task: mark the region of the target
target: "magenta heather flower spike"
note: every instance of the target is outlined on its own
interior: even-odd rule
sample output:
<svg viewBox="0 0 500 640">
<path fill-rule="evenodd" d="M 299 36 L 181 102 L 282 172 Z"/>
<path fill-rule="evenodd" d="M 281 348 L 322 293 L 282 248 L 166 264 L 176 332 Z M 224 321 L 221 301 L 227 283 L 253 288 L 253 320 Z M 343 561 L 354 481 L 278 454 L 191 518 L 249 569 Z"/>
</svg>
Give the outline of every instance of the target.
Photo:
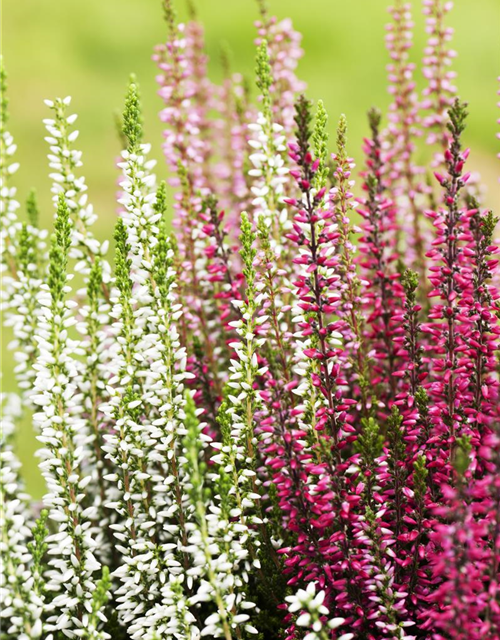
<svg viewBox="0 0 500 640">
<path fill-rule="evenodd" d="M 463 314 L 468 316 L 469 322 L 467 329 L 467 355 L 472 359 L 472 376 L 469 384 L 473 395 L 472 407 L 465 410 L 474 427 L 480 433 L 492 425 L 498 415 L 499 387 L 497 372 L 497 355 L 500 333 L 500 329 L 497 319 L 492 311 L 492 307 L 498 306 L 499 292 L 490 282 L 497 269 L 498 261 L 494 256 L 500 251 L 494 239 L 495 226 L 498 221 L 491 211 L 481 213 L 476 207 L 469 212 L 470 237 L 464 251 L 472 261 L 471 267 L 472 287 L 464 295 L 462 303 Z M 472 205 L 478 204 L 471 200 Z"/>
<path fill-rule="evenodd" d="M 202 229 L 206 242 L 204 253 L 207 259 L 206 266 L 205 281 L 211 284 L 214 300 L 217 306 L 218 318 L 227 330 L 227 324 L 230 320 L 234 320 L 235 314 L 234 302 L 241 299 L 240 288 L 244 276 L 240 273 L 233 274 L 232 255 L 237 248 L 227 243 L 227 237 L 229 233 L 228 226 L 225 222 L 225 212 L 219 208 L 217 200 L 214 196 L 207 196 L 203 201 L 200 220 L 204 222 Z"/>
<path fill-rule="evenodd" d="M 436 239 L 426 256 L 436 263 L 430 270 L 430 280 L 433 287 L 429 297 L 438 297 L 441 303 L 433 305 L 429 314 L 429 321 L 423 327 L 434 347 L 435 355 L 429 363 L 433 371 L 432 379 L 425 384 L 434 403 L 430 411 L 436 435 L 442 438 L 442 444 L 446 443 L 452 455 L 456 437 L 461 435 L 467 424 L 462 411 L 473 406 L 470 382 L 473 365 L 467 345 L 471 319 L 462 310 L 464 300 L 472 289 L 472 275 L 469 253 L 464 245 L 470 238 L 468 227 L 469 212 L 461 207 L 460 200 L 461 190 L 465 183 L 463 169 L 467 153 L 462 150 L 461 141 L 467 113 L 464 106 L 457 100 L 449 112 L 450 149 L 445 153 L 448 172 L 446 177 L 436 176 L 443 188 L 445 206 L 436 212 L 428 212 L 428 216 L 433 222 L 436 232 Z"/>
<path fill-rule="evenodd" d="M 454 465 L 455 486 L 446 485 L 443 505 L 433 509 L 437 521 L 431 533 L 428 554 L 431 572 L 431 584 L 436 585 L 426 599 L 428 605 L 422 616 L 422 629 L 434 632 L 432 637 L 465 640 L 479 640 L 486 637 L 498 638 L 500 630 L 500 608 L 498 602 L 499 557 L 500 489 L 499 475 L 500 465 L 500 452 L 499 426 L 497 421 L 494 430 L 484 443 L 483 452 L 489 463 L 489 474 L 482 479 L 474 478 L 473 468 L 474 458 L 471 438 L 465 436 L 458 439 Z"/>
<path fill-rule="evenodd" d="M 285 503 L 283 507 L 296 516 L 297 544 L 284 548 L 286 573 L 293 575 L 288 584 L 294 584 L 299 580 L 316 580 L 326 591 L 328 602 L 342 611 L 355 607 L 362 612 L 361 594 L 354 584 L 358 580 L 354 562 L 353 523 L 356 517 L 353 509 L 360 499 L 351 480 L 345 473 L 352 463 L 350 453 L 343 459 L 343 451 L 349 449 L 356 437 L 351 422 L 350 407 L 357 402 L 342 395 L 346 382 L 342 369 L 346 357 L 341 345 L 340 323 L 334 318 L 340 302 L 339 277 L 336 273 L 338 258 L 333 252 L 339 236 L 335 220 L 334 195 L 328 197 L 317 176 L 321 169 L 323 157 L 315 158 L 310 145 L 310 107 L 305 98 L 300 98 L 296 106 L 297 141 L 290 144 L 290 157 L 299 167 L 293 174 L 302 193 L 302 200 L 289 199 L 289 204 L 295 211 L 293 230 L 287 237 L 300 248 L 294 260 L 299 269 L 295 282 L 296 302 L 293 310 L 299 361 L 294 371 L 303 379 L 293 391 L 302 401 L 293 412 L 297 419 L 301 436 L 298 441 L 304 449 L 299 458 L 303 466 L 303 475 L 295 463 L 290 469 L 298 476 L 288 491 L 299 481 L 306 484 L 307 491 L 303 492 L 305 504 L 299 509 Z M 316 150 L 323 147 L 325 121 L 320 117 L 314 139 Z"/>
<path fill-rule="evenodd" d="M 360 254 L 359 263 L 362 268 L 366 287 L 364 294 L 367 300 L 366 307 L 368 313 L 366 338 L 370 345 L 370 354 L 373 359 L 371 385 L 380 386 L 380 400 L 386 402 L 395 395 L 398 380 L 394 375 L 396 368 L 396 346 L 393 338 L 402 329 L 390 321 L 399 306 L 398 300 L 402 295 L 401 286 L 398 282 L 399 274 L 394 271 L 393 264 L 397 257 L 396 250 L 396 236 L 397 226 L 394 203 L 385 195 L 385 187 L 383 182 L 384 168 L 380 137 L 380 115 L 378 111 L 370 110 L 369 117 L 373 137 L 365 142 L 365 154 L 367 158 L 367 169 L 364 175 L 365 179 L 364 189 L 368 195 L 362 199 L 359 211 L 364 221 L 362 227 L 365 233 L 360 239 Z"/>
<path fill-rule="evenodd" d="M 334 211 L 320 191 L 313 189 L 314 173 L 313 167 L 314 161 L 309 146 L 309 124 L 310 120 L 309 105 L 305 99 L 299 99 L 296 118 L 297 126 L 297 152 L 291 153 L 300 168 L 297 183 L 303 194 L 302 203 L 296 205 L 295 228 L 300 231 L 300 235 L 291 234 L 293 238 L 302 249 L 294 261 L 302 267 L 295 284 L 299 300 L 294 319 L 305 340 L 303 353 L 306 358 L 318 363 L 319 378 L 313 377 L 313 382 L 325 397 L 328 408 L 321 420 L 322 426 L 329 434 L 335 446 L 340 436 L 334 386 L 334 378 L 341 375 L 334 363 L 339 352 L 341 334 L 337 331 L 337 324 L 329 319 L 339 305 L 338 277 L 334 270 L 338 260 L 330 249 L 338 237 L 337 226 L 334 221 Z"/>
</svg>

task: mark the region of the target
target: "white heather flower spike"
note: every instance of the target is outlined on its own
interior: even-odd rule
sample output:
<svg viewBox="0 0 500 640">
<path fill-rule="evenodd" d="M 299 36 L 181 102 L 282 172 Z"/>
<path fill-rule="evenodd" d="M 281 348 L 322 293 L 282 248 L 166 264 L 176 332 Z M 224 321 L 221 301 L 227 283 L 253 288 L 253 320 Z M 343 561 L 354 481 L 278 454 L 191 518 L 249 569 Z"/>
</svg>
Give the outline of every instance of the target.
<svg viewBox="0 0 500 640">
<path fill-rule="evenodd" d="M 128 514 L 128 525 L 111 524 L 126 562 L 115 574 L 124 584 L 117 591 L 120 610 L 133 638 L 154 637 L 155 629 L 174 624 L 168 615 L 173 601 L 177 602 L 178 612 L 186 625 L 192 617 L 183 600 L 181 565 L 176 557 L 187 543 L 185 504 L 179 477 L 178 438 L 183 435 L 184 399 L 183 380 L 193 376 L 185 371 L 186 358 L 175 324 L 182 312 L 174 297 L 175 273 L 172 267 L 172 254 L 163 224 L 149 230 L 149 234 L 135 233 L 128 234 L 125 224 L 120 221 L 117 230 L 117 286 L 120 291 L 120 298 L 113 315 L 121 320 L 122 354 L 123 368 L 118 374 L 118 387 L 105 411 L 111 418 L 114 414 L 118 431 L 105 436 L 107 456 L 121 472 L 113 475 L 118 482 L 119 497 L 110 505 L 121 516 Z M 132 292 L 133 278 L 146 262 L 140 284 L 136 279 L 137 304 L 134 310 L 126 297 Z M 147 568 L 140 584 L 135 586 L 135 577 L 148 556 L 157 558 L 155 565 Z M 129 256 L 147 256 L 147 260 L 135 261 L 136 268 L 131 275 L 125 263 Z M 180 577 L 168 587 L 164 581 L 169 572 Z M 159 602 L 150 611 L 146 607 L 153 594 Z M 129 221 L 139 214 L 130 202 L 129 207 Z M 142 368 L 134 370 L 126 365 L 133 360 Z M 142 386 L 142 398 L 137 394 L 139 378 Z M 133 500 L 134 492 L 143 496 L 138 500 Z M 175 501 L 169 489 L 174 489 Z"/>
<path fill-rule="evenodd" d="M 104 478 L 109 469 L 102 449 L 104 442 L 104 434 L 113 430 L 114 426 L 113 421 L 107 420 L 100 406 L 108 399 L 109 360 L 113 345 L 113 337 L 108 330 L 110 315 L 109 305 L 105 302 L 102 277 L 102 260 L 97 256 L 91 266 L 86 289 L 81 292 L 88 301 L 80 310 L 81 320 L 76 323 L 76 329 L 82 337 L 83 366 L 77 381 L 82 397 L 83 418 L 85 422 L 84 427 L 88 435 L 88 441 L 83 469 L 88 479 L 86 489 L 87 499 L 94 504 L 98 518 L 93 530 L 98 546 L 98 559 L 108 564 L 113 556 L 112 547 L 114 543 L 112 532 L 110 528 L 110 511 L 104 506 L 113 494 L 115 487 Z"/>
<path fill-rule="evenodd" d="M 54 118 L 43 120 L 49 135 L 45 139 L 50 146 L 49 161 L 49 166 L 52 171 L 49 175 L 53 182 L 52 186 L 53 200 L 56 207 L 60 193 L 64 195 L 74 223 L 72 230 L 72 242 L 70 256 L 77 261 L 75 271 L 88 276 L 91 267 L 96 258 L 105 256 L 109 242 L 100 243 L 94 236 L 90 228 L 97 218 L 92 205 L 88 202 L 87 187 L 84 176 L 78 176 L 78 171 L 82 165 L 82 152 L 74 149 L 72 143 L 78 138 L 78 131 L 71 131 L 72 126 L 76 120 L 76 114 L 67 115 L 67 109 L 72 99 L 68 97 L 63 99 L 59 98 L 45 102 L 54 113 Z M 103 283 L 108 283 L 110 278 L 110 267 L 106 260 L 102 260 Z"/>
<path fill-rule="evenodd" d="M 254 417 L 259 401 L 253 387 L 256 377 L 265 373 L 267 369 L 258 366 L 257 351 L 264 344 L 265 338 L 257 337 L 258 321 L 257 312 L 265 298 L 262 283 L 256 281 L 256 274 L 253 264 L 256 254 L 254 246 L 256 238 L 247 215 L 242 213 L 241 232 L 242 247 L 241 256 L 244 266 L 247 300 L 238 302 L 241 319 L 229 323 L 240 338 L 228 345 L 234 349 L 235 357 L 231 359 L 230 376 L 227 385 L 228 390 L 226 411 L 229 422 L 230 434 L 224 439 L 220 453 L 215 459 L 234 480 L 234 490 L 238 498 L 237 515 L 241 518 L 242 524 L 261 523 L 259 515 L 260 507 L 255 507 L 259 500 L 257 475 L 252 469 L 257 442 L 254 432 Z"/>
<path fill-rule="evenodd" d="M 109 401 L 100 407 L 108 421 L 114 425 L 112 430 L 104 435 L 103 450 L 112 470 L 104 478 L 116 488 L 106 506 L 116 514 L 110 527 L 116 539 L 116 547 L 123 561 L 114 575 L 122 581 L 117 591 L 118 609 L 122 623 L 131 626 L 144 615 L 149 593 L 153 598 L 158 595 L 158 586 L 153 590 L 148 577 L 149 569 L 145 562 L 157 555 L 157 547 L 149 532 L 154 526 L 152 498 L 150 486 L 152 476 L 149 459 L 153 442 L 142 420 L 144 409 L 140 398 L 141 388 L 138 382 L 138 368 L 135 360 L 138 331 L 131 302 L 132 290 L 128 258 L 130 247 L 127 242 L 127 233 L 123 220 L 119 219 L 116 233 L 116 279 L 117 295 L 111 299 L 114 304 L 112 316 L 115 320 L 115 336 L 117 348 L 113 356 L 116 366 L 111 372 L 112 377 L 108 385 Z M 140 576 L 137 583 L 135 576 Z"/>
<path fill-rule="evenodd" d="M 11 134 L 7 130 L 8 117 L 6 91 L 6 78 L 2 63 L 0 61 L 0 87 L 2 96 L 0 119 L 0 240 L 1 262 L 0 266 L 2 307 L 5 314 L 5 325 L 13 328 L 14 341 L 8 346 L 16 351 L 14 358 L 17 364 L 15 372 L 19 387 L 24 391 L 24 402 L 29 405 L 28 396 L 32 387 L 33 379 L 32 365 L 36 352 L 36 346 L 33 338 L 39 312 L 36 301 L 36 293 L 41 283 L 42 260 L 41 256 L 45 248 L 44 239 L 48 234 L 37 227 L 37 210 L 34 192 L 30 194 L 27 202 L 28 216 L 28 223 L 21 224 L 18 220 L 17 213 L 19 205 L 16 199 L 16 189 L 10 183 L 12 175 L 17 171 L 18 163 L 12 163 L 11 159 L 16 150 Z"/>
<path fill-rule="evenodd" d="M 184 440 L 184 455 L 182 460 L 185 486 L 190 498 L 193 514 L 192 520 L 187 525 L 189 532 L 189 542 L 186 549 L 192 557 L 192 567 L 188 572 L 189 578 L 196 577 L 199 585 L 195 594 L 190 600 L 192 604 L 211 602 L 213 606 L 212 613 L 205 619 L 202 636 L 232 638 L 238 626 L 243 623 L 243 627 L 250 635 L 256 631 L 249 622 L 250 616 L 246 611 L 256 606 L 246 598 L 245 587 L 248 582 L 248 573 L 241 569 L 241 564 L 246 562 L 248 554 L 245 544 L 248 540 L 249 530 L 242 519 L 239 523 L 231 523 L 229 518 L 241 515 L 236 509 L 228 511 L 228 486 L 233 480 L 221 467 L 219 477 L 219 506 L 206 501 L 204 484 L 206 479 L 205 465 L 202 461 L 207 438 L 203 438 L 203 425 L 198 422 L 193 401 L 188 397 L 186 421 L 187 434 Z"/>
<path fill-rule="evenodd" d="M 78 132 L 71 129 L 77 118 L 76 114 L 68 115 L 67 110 L 72 100 L 68 97 L 63 99 L 58 98 L 47 103 L 54 114 L 54 118 L 43 120 L 49 135 L 45 139 L 50 144 L 49 163 L 51 171 L 53 200 L 57 207 L 60 197 L 64 196 L 72 221 L 70 237 L 71 241 L 68 256 L 76 261 L 74 271 L 83 275 L 86 288 L 76 294 L 84 299 L 87 293 L 88 303 L 81 304 L 76 329 L 82 337 L 80 347 L 84 353 L 84 364 L 77 368 L 73 382 L 81 397 L 81 431 L 86 433 L 85 451 L 82 458 L 82 472 L 89 477 L 86 494 L 98 515 L 93 525 L 99 523 L 98 527 L 92 527 L 91 535 L 95 538 L 99 559 L 109 560 L 112 536 L 108 527 L 109 513 L 104 507 L 109 489 L 104 478 L 104 464 L 102 450 L 102 432 L 111 428 L 98 408 L 107 397 L 106 387 L 108 371 L 102 364 L 109 357 L 108 350 L 112 348 L 112 338 L 102 328 L 109 325 L 110 267 L 104 256 L 107 251 L 108 241 L 101 243 L 94 236 L 91 228 L 97 218 L 88 199 L 85 177 L 79 175 L 82 152 L 73 148 L 73 142 L 78 138 Z"/>
<path fill-rule="evenodd" d="M 288 611 L 293 614 L 299 614 L 295 622 L 296 625 L 311 630 L 304 636 L 304 640 L 328 640 L 332 637 L 330 632 L 344 624 L 345 618 L 338 617 L 323 621 L 322 618 L 329 615 L 329 609 L 323 604 L 325 597 L 325 591 L 316 591 L 316 583 L 310 582 L 306 589 L 299 589 L 295 595 L 285 597 L 288 603 Z M 353 633 L 346 633 L 337 637 L 337 640 L 350 640 L 355 637 Z"/>
<path fill-rule="evenodd" d="M 48 284 L 41 285 L 38 299 L 43 311 L 36 334 L 39 352 L 35 366 L 36 376 L 32 401 L 40 408 L 33 418 L 40 433 L 38 438 L 45 447 L 38 453 L 42 459 L 40 467 L 49 492 L 43 497 L 52 522 L 57 523 L 58 531 L 47 538 L 50 558 L 46 589 L 53 594 L 53 612 L 47 621 L 51 630 L 63 630 L 70 637 L 77 637 L 83 626 L 83 611 L 88 607 L 95 589 L 96 572 L 100 566 L 95 557 L 96 543 L 90 528 L 97 515 L 94 506 L 85 505 L 85 478 L 82 471 L 88 439 L 82 414 L 82 397 L 75 382 L 78 378 L 79 362 L 74 358 L 83 355 L 80 342 L 69 337 L 68 331 L 75 323 L 72 312 L 74 305 L 66 298 L 69 291 L 67 270 L 68 254 L 71 241 L 71 224 L 65 198 L 60 194 L 54 236 L 50 253 Z"/>
<path fill-rule="evenodd" d="M 20 475 L 20 464 L 13 450 L 12 441 L 15 425 L 21 414 L 21 398 L 15 394 L 3 395 L 0 398 L 2 413 L 0 440 L 0 547 L 1 551 L 0 574 L 0 626 L 10 637 L 23 638 L 41 637 L 42 625 L 41 619 L 46 606 L 40 588 L 40 576 L 35 573 L 31 565 L 33 560 L 29 546 L 33 524 L 30 506 L 30 497 L 25 493 Z"/>
<path fill-rule="evenodd" d="M 176 324 L 183 312 L 175 297 L 176 277 L 172 260 L 173 254 L 163 220 L 164 184 L 156 191 L 156 179 L 152 171 L 155 162 L 145 159 L 150 147 L 140 143 L 141 134 L 137 88 L 131 82 L 124 117 L 124 131 L 130 145 L 122 154 L 123 179 L 121 184 L 124 213 L 116 227 L 116 292 L 112 316 L 117 320 L 115 332 L 119 347 L 114 356 L 117 365 L 109 387 L 110 399 L 102 408 L 109 421 L 115 424 L 114 431 L 104 436 L 106 457 L 116 471 L 105 478 L 116 485 L 116 496 L 106 505 L 116 512 L 117 521 L 111 525 L 124 561 L 115 573 L 122 583 L 116 593 L 121 620 L 127 625 L 132 638 L 153 638 L 164 629 L 188 628 L 194 620 L 184 596 L 182 566 L 178 558 L 184 556 L 187 542 L 185 503 L 178 471 L 179 439 L 184 433 L 184 380 L 193 375 L 186 372 L 186 353 L 180 342 Z M 154 557 L 154 563 L 145 564 Z"/>
<path fill-rule="evenodd" d="M 5 326 L 12 327 L 14 339 L 8 346 L 14 351 L 14 358 L 16 365 L 14 370 L 19 388 L 23 391 L 23 397 L 25 405 L 30 406 L 29 396 L 32 390 L 35 373 L 33 369 L 33 365 L 37 354 L 37 345 L 34 338 L 40 312 L 39 306 L 37 302 L 37 294 L 43 281 L 43 274 L 44 262 L 42 257 L 45 249 L 44 239 L 48 233 L 39 229 L 36 225 L 37 208 L 34 193 L 32 193 L 27 202 L 28 214 L 30 218 L 30 224 L 23 223 L 19 227 L 16 240 L 18 254 L 15 263 L 15 271 L 10 273 L 15 277 L 9 278 L 9 285 L 6 293 Z"/>
<path fill-rule="evenodd" d="M 261 217 L 270 230 L 271 245 L 279 260 L 284 250 L 283 243 L 286 234 L 292 228 L 286 208 L 283 204 L 284 188 L 288 181 L 289 170 L 285 163 L 286 153 L 286 138 L 282 126 L 273 120 L 269 90 L 272 80 L 267 47 L 264 42 L 258 49 L 257 64 L 257 83 L 262 93 L 263 109 L 258 115 L 256 123 L 248 125 L 252 136 L 249 141 L 252 152 L 249 157 L 252 167 L 248 172 L 252 179 L 251 193 L 255 196 L 252 202 L 256 218 Z"/>
</svg>

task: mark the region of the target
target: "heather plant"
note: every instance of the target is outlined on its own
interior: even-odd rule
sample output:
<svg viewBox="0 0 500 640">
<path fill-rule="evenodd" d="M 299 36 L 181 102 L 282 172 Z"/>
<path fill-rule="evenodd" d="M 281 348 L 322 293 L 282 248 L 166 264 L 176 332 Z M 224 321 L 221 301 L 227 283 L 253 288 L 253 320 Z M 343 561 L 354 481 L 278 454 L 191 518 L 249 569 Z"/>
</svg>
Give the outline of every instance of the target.
<svg viewBox="0 0 500 640">
<path fill-rule="evenodd" d="M 40 228 L 35 194 L 30 192 L 22 215 L 13 182 L 15 145 L 8 129 L 6 78 L 2 68 L 0 142 L 2 270 L 4 323 L 11 329 L 18 393 L 3 394 L 0 460 L 0 639 L 169 640 L 279 638 L 290 640 L 467 640 L 500 638 L 500 504 L 499 317 L 497 217 L 481 205 L 481 183 L 467 172 L 467 106 L 456 96 L 448 20 L 452 2 L 423 0 L 429 38 L 421 68 L 426 80 L 422 94 L 417 89 L 418 66 L 411 62 L 412 4 L 395 1 L 387 34 L 391 103 L 387 117 L 373 107 L 358 174 L 345 115 L 339 115 L 335 137 L 323 102 L 313 106 L 296 74 L 301 39 L 288 20 L 277 20 L 259 1 L 254 92 L 223 55 L 224 76 L 220 87 L 208 78 L 203 29 L 192 6 L 188 24 L 178 24 L 171 1 L 164 1 L 167 41 L 153 53 L 161 99 L 168 181 L 157 180 L 144 136 L 139 85 L 131 75 L 121 117 L 118 210 L 112 251 L 92 234 L 96 216 L 88 197 L 69 98 L 46 100 L 52 116 L 45 120 L 55 216 L 52 235 Z M 16 430 L 23 412 L 32 418 L 46 493 L 39 505 L 25 491 L 15 445 Z"/>
</svg>

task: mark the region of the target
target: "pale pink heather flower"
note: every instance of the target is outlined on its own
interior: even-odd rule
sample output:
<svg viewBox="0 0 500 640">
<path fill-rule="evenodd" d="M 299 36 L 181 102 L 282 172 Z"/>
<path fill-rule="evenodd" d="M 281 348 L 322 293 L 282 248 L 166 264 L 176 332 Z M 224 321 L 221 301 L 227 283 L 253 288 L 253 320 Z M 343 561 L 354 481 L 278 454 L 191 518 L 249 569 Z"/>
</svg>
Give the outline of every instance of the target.
<svg viewBox="0 0 500 640">
<path fill-rule="evenodd" d="M 424 99 L 421 105 L 422 110 L 432 112 L 423 117 L 422 124 L 429 132 L 426 139 L 428 144 L 437 146 L 434 158 L 434 166 L 438 167 L 443 165 L 445 151 L 448 146 L 448 133 L 446 127 L 448 110 L 451 106 L 458 91 L 453 83 L 457 74 L 450 68 L 457 53 L 448 46 L 454 33 L 454 29 L 446 25 L 446 19 L 453 7 L 453 2 L 446 0 L 423 0 L 423 12 L 426 17 L 426 31 L 428 35 L 427 45 L 424 51 L 423 66 L 423 73 L 427 81 L 427 85 L 423 91 Z"/>
</svg>

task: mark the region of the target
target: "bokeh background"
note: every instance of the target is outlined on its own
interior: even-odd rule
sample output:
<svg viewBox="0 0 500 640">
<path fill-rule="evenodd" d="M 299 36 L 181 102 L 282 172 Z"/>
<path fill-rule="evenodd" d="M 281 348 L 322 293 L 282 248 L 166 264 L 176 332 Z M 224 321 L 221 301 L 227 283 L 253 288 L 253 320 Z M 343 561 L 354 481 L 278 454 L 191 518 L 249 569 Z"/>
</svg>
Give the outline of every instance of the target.
<svg viewBox="0 0 500 640">
<path fill-rule="evenodd" d="M 134 71 L 141 86 L 145 120 L 145 139 L 153 144 L 153 155 L 158 161 L 158 175 L 167 176 L 161 153 L 161 125 L 157 116 L 162 104 L 156 94 L 155 67 L 150 58 L 154 45 L 165 40 L 166 32 L 160 0 L 3 0 L 2 51 L 9 78 L 10 128 L 18 145 L 17 159 L 22 165 L 15 178 L 21 203 L 31 187 L 37 190 L 44 224 L 51 225 L 53 215 L 42 119 L 49 116 L 42 99 L 69 95 L 73 97 L 72 107 L 79 115 L 79 146 L 83 151 L 84 170 L 91 199 L 100 217 L 96 230 L 98 237 L 110 237 L 115 219 L 115 182 L 117 177 L 114 160 L 120 148 L 112 114 L 121 108 L 129 74 Z M 302 35 L 305 54 L 298 73 L 308 83 L 310 99 L 322 98 L 330 115 L 331 137 L 340 113 L 348 117 L 350 154 L 361 163 L 361 139 L 367 132 L 365 113 L 373 104 L 385 110 L 389 102 L 385 67 L 388 61 L 383 41 L 389 0 L 268 0 L 270 12 L 280 17 L 290 16 Z M 460 96 L 469 103 L 470 115 L 465 144 L 472 147 L 470 167 L 481 172 L 487 190 L 486 203 L 500 211 L 498 141 L 495 136 L 498 113 L 496 106 L 497 77 L 500 73 L 500 0 L 459 0 L 449 18 L 455 30 L 453 46 L 459 53 L 454 65 Z M 194 0 L 200 20 L 205 24 L 210 76 L 217 81 L 221 76 L 219 63 L 221 47 L 227 45 L 232 53 L 232 67 L 254 80 L 254 22 L 258 15 L 256 0 Z M 24 421 L 17 441 L 29 490 L 37 497 L 44 493 L 32 454 L 37 446 L 28 419 Z M 413 0 L 415 31 L 414 62 L 420 62 L 426 37 L 420 0 Z M 5 348 L 9 335 L 3 335 L 3 386 L 6 391 L 13 389 L 12 360 Z M 187 17 L 185 0 L 174 0 L 180 20 Z M 417 73 L 419 87 L 424 79 Z"/>
</svg>

